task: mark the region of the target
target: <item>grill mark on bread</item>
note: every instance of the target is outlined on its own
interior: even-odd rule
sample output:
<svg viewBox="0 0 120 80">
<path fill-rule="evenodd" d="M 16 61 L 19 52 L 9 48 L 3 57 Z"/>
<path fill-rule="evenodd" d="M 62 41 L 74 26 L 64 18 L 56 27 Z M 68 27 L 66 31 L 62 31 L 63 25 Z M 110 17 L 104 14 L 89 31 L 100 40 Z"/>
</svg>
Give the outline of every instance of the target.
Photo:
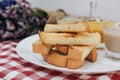
<svg viewBox="0 0 120 80">
<path fill-rule="evenodd" d="M 79 34 L 71 33 L 67 35 L 65 35 L 66 39 L 68 37 L 77 37 L 78 35 Z"/>
</svg>

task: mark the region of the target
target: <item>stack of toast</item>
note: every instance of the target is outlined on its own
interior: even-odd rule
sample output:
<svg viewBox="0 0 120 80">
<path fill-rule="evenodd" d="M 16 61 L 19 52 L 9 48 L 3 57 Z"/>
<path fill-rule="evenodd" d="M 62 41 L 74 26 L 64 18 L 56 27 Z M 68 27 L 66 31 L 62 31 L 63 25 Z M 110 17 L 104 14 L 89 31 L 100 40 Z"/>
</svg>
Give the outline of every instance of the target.
<svg viewBox="0 0 120 80">
<path fill-rule="evenodd" d="M 45 31 L 38 31 L 38 33 L 40 38 L 41 39 L 33 43 L 33 52 L 38 53 L 40 53 L 47 62 L 56 66 L 63 67 L 65 67 L 69 69 L 76 69 L 82 67 L 85 62 L 85 60 L 87 60 L 91 62 L 95 62 L 97 59 L 97 52 L 95 47 L 101 42 L 101 38 L 100 33 L 96 32 L 93 33 L 90 28 L 89 25 L 85 22 L 78 22 L 80 23 L 64 24 L 46 24 L 44 30 Z"/>
</svg>

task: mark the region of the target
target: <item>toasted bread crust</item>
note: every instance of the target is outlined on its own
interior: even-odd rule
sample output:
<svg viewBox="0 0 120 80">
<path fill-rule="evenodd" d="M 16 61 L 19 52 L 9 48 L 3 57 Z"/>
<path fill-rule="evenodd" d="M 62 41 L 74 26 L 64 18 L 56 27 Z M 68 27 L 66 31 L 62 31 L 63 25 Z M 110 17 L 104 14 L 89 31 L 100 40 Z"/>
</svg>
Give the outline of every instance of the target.
<svg viewBox="0 0 120 80">
<path fill-rule="evenodd" d="M 63 45 L 56 45 L 57 50 L 62 54 L 67 55 L 68 53 L 69 46 Z"/>
<path fill-rule="evenodd" d="M 53 50 L 51 51 L 50 51 L 48 55 L 47 54 L 47 58 L 45 55 L 45 59 L 47 62 L 56 66 L 62 67 L 66 67 L 67 66 L 67 62 L 68 60 L 67 56 L 61 54 L 57 51 Z"/>
<path fill-rule="evenodd" d="M 90 53 L 91 51 L 94 47 L 95 46 L 71 46 L 70 48 L 69 46 L 68 57 L 68 63 L 67 68 L 71 69 L 75 69 L 80 67 L 83 66 L 85 59 Z"/>
<path fill-rule="evenodd" d="M 35 41 L 32 45 L 33 51 L 35 53 L 48 54 L 50 50 L 51 50 L 53 46 L 51 45 L 47 45 L 43 44 L 41 40 L 37 40 L 39 41 Z"/>
<path fill-rule="evenodd" d="M 77 33 L 80 32 L 78 33 L 83 32 L 89 32 L 90 30 L 90 28 L 86 22 L 81 22 L 77 23 L 65 24 L 46 24 L 44 30 L 44 32 L 68 32 Z"/>
<path fill-rule="evenodd" d="M 67 68 L 70 69 L 76 69 L 83 66 L 84 62 L 84 60 L 82 61 L 83 60 L 76 61 L 78 60 L 73 60 L 69 59 L 68 61 Z"/>
<path fill-rule="evenodd" d="M 86 58 L 86 60 L 90 61 L 91 62 L 95 62 L 97 59 L 97 50 L 94 48 Z"/>
<path fill-rule="evenodd" d="M 101 38 L 100 34 L 96 32 L 97 33 L 85 33 L 79 34 L 65 33 L 51 33 L 39 32 L 39 35 L 43 43 L 49 45 L 97 45 L 101 42 Z"/>
<path fill-rule="evenodd" d="M 69 59 L 78 60 L 82 59 L 83 60 L 88 56 L 94 47 L 95 46 L 71 46 L 69 49 L 68 53 L 68 57 Z"/>
</svg>

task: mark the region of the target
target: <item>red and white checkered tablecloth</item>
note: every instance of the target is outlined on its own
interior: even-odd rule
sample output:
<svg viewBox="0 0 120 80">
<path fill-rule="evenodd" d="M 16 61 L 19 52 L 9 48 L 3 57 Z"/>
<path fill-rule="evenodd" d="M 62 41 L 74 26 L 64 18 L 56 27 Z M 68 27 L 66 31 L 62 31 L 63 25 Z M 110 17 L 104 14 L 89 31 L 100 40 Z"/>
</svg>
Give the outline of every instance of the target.
<svg viewBox="0 0 120 80">
<path fill-rule="evenodd" d="M 18 42 L 19 41 L 2 41 L 4 42 L 0 42 L 0 80 L 120 80 L 120 71 L 114 72 L 114 73 L 98 74 L 89 75 L 77 74 L 67 74 L 60 72 L 52 70 L 47 69 L 39 66 L 37 66 L 31 63 L 26 61 L 19 56 L 16 52 L 16 46 Z"/>
</svg>

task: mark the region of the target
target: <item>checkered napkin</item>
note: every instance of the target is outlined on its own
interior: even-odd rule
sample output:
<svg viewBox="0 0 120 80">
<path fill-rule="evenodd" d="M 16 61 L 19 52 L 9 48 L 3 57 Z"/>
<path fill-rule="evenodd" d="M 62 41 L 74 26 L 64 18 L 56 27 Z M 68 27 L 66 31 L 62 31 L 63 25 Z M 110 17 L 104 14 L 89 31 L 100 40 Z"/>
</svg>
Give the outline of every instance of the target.
<svg viewBox="0 0 120 80">
<path fill-rule="evenodd" d="M 99 74 L 89 75 L 83 74 L 85 75 L 81 74 L 68 74 L 52 70 L 47 69 L 39 66 L 37 66 L 31 63 L 26 61 L 19 56 L 16 52 L 16 46 L 18 42 L 19 41 L 2 41 L 4 42 L 0 42 L 0 80 L 120 80 L 120 71 L 118 71 L 113 73 Z"/>
</svg>

